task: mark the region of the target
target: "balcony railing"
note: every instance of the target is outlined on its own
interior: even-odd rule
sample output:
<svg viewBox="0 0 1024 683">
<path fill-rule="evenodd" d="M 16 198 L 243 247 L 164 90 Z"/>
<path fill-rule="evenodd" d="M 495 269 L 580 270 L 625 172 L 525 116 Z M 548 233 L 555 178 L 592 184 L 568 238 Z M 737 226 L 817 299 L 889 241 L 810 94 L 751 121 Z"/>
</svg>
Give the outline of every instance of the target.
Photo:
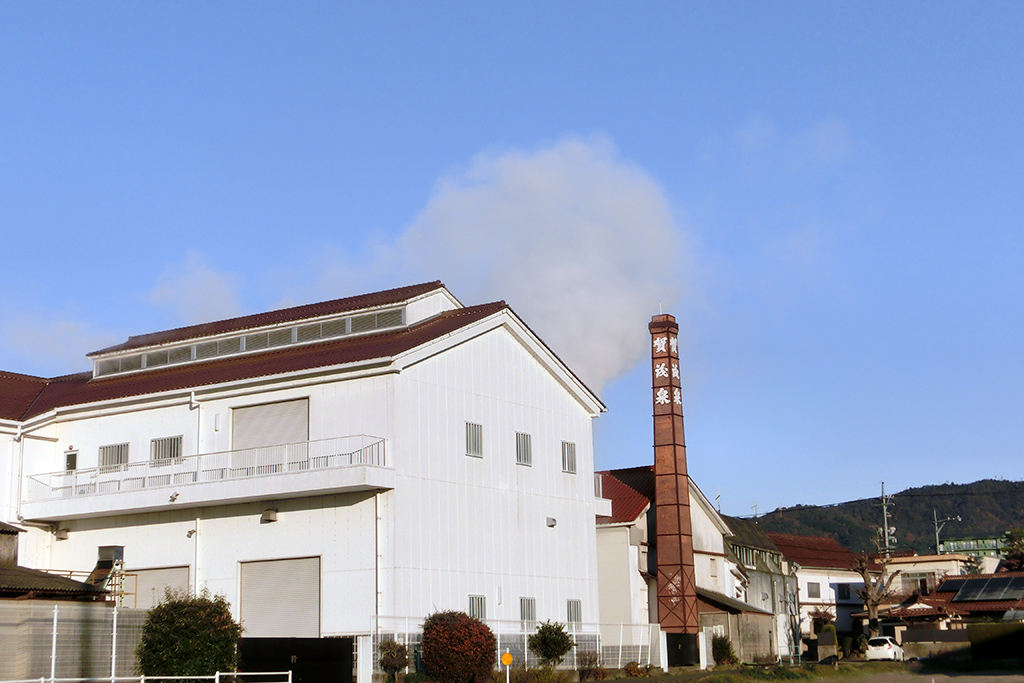
<svg viewBox="0 0 1024 683">
<path fill-rule="evenodd" d="M 98 494 L 140 490 L 255 477 L 357 466 L 386 467 L 385 440 L 378 437 L 359 435 L 180 457 L 100 466 L 95 468 L 40 474 L 27 477 L 26 501 L 40 501 Z"/>
</svg>

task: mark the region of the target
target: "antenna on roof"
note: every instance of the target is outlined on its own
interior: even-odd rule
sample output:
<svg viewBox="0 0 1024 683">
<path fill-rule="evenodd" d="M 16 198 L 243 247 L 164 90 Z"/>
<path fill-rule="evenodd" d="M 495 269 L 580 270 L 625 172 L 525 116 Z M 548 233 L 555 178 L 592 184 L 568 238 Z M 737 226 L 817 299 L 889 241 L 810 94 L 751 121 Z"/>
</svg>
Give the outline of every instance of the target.
<svg viewBox="0 0 1024 683">
<path fill-rule="evenodd" d="M 720 514 L 721 510 L 721 492 L 720 488 L 719 488 L 715 498 L 717 510 Z"/>
</svg>

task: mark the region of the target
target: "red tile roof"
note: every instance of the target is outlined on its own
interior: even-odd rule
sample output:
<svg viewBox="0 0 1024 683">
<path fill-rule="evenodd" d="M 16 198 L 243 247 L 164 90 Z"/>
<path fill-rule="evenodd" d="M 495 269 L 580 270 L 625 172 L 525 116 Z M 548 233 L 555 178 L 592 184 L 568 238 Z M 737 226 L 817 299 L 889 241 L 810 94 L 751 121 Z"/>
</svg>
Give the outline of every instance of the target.
<svg viewBox="0 0 1024 683">
<path fill-rule="evenodd" d="M 304 305 L 229 319 L 129 337 L 127 342 L 92 352 L 90 356 L 162 344 L 262 327 L 368 308 L 391 305 L 445 287 L 440 281 L 426 283 L 317 303 Z"/>
<path fill-rule="evenodd" d="M 768 533 L 768 536 L 785 558 L 790 561 L 805 567 L 847 569 L 852 569 L 857 559 L 854 553 L 840 545 L 836 540 L 829 537 L 804 536 L 800 535 L 774 533 Z"/>
<path fill-rule="evenodd" d="M 11 419 L 27 419 L 59 407 L 204 386 L 227 382 L 394 356 L 449 334 L 507 308 L 504 301 L 451 310 L 408 328 L 300 346 L 286 347 L 251 355 L 211 360 L 131 374 L 93 378 L 91 373 L 83 373 L 42 381 L 45 386 L 33 402 L 22 401 L 23 413 Z"/>
<path fill-rule="evenodd" d="M 0 419 L 19 420 L 28 410 L 49 381 L 43 378 L 0 371 Z"/>
<path fill-rule="evenodd" d="M 641 467 L 613 470 L 603 472 L 602 491 L 603 497 L 612 501 L 612 515 L 608 517 L 599 517 L 597 521 L 600 525 L 635 521 L 653 501 L 654 491 L 654 474 L 652 466 Z"/>
</svg>

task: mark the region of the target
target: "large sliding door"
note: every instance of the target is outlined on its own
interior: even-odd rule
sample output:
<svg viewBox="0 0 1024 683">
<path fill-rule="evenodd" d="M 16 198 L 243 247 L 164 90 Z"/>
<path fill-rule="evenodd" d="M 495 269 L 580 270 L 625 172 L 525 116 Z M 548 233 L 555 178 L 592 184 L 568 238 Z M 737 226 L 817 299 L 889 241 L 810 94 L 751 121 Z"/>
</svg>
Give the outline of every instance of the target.
<svg viewBox="0 0 1024 683">
<path fill-rule="evenodd" d="M 240 613 L 245 636 L 249 638 L 315 638 L 320 636 L 320 557 L 247 562 L 241 563 L 241 588 Z"/>
<path fill-rule="evenodd" d="M 309 441 L 309 400 L 304 398 L 296 400 L 234 408 L 232 412 L 232 448 L 236 450 Z"/>
<path fill-rule="evenodd" d="M 135 595 L 135 608 L 149 609 L 160 603 L 164 597 L 166 589 L 170 588 L 175 591 L 187 591 L 190 587 L 190 575 L 188 566 L 132 570 L 125 571 L 129 576 L 126 582 L 126 590 L 131 591 L 134 587 Z M 133 588 L 131 575 L 135 575 L 135 584 Z"/>
</svg>

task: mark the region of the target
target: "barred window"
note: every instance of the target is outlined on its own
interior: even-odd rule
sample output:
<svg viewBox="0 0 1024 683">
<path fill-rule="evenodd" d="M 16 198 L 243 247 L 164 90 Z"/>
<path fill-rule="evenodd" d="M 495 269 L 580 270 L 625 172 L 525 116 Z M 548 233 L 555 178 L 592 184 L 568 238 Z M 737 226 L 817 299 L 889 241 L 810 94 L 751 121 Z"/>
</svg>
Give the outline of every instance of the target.
<svg viewBox="0 0 1024 683">
<path fill-rule="evenodd" d="M 536 621 L 536 599 L 532 597 L 520 597 L 520 617 L 521 621 L 528 622 Z"/>
<path fill-rule="evenodd" d="M 518 432 L 516 435 L 516 463 L 519 465 L 532 466 L 532 446 L 530 434 Z"/>
<path fill-rule="evenodd" d="M 470 595 L 469 598 L 468 615 L 476 619 L 482 620 L 486 619 L 486 597 L 478 595 Z"/>
<path fill-rule="evenodd" d="M 101 470 L 106 472 L 115 471 L 119 469 L 124 469 L 128 462 L 129 444 L 127 443 L 116 444 L 101 446 L 99 449 L 99 465 Z"/>
<path fill-rule="evenodd" d="M 482 448 L 482 425 L 470 422 L 466 422 L 466 453 L 468 456 L 479 457 L 483 457 Z"/>
<path fill-rule="evenodd" d="M 567 623 L 574 624 L 582 622 L 582 607 L 581 600 L 577 599 L 569 599 L 567 602 Z"/>
<path fill-rule="evenodd" d="M 176 436 L 166 437 L 151 440 L 151 451 L 150 460 L 153 465 L 163 465 L 178 461 L 182 458 L 182 445 L 183 437 L 180 435 Z"/>
<path fill-rule="evenodd" d="M 576 465 L 576 447 L 575 443 L 571 442 L 562 441 L 562 471 L 566 473 L 571 473 L 575 474 L 577 470 Z"/>
</svg>

